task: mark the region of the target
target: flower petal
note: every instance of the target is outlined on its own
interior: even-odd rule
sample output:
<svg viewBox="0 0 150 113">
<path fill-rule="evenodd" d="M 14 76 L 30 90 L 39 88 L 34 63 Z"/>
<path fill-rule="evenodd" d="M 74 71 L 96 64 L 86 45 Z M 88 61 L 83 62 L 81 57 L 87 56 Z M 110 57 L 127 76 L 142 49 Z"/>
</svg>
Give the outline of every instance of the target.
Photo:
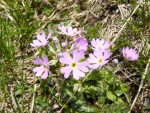
<svg viewBox="0 0 150 113">
<path fill-rule="evenodd" d="M 34 64 L 38 64 L 42 65 L 43 63 L 43 62 L 39 57 L 35 57 L 35 60 L 33 62 Z"/>
<path fill-rule="evenodd" d="M 101 39 L 96 39 L 97 44 L 100 48 L 101 47 L 104 45 L 105 40 L 103 39 L 99 40 Z"/>
<path fill-rule="evenodd" d="M 85 61 L 83 62 L 78 63 L 78 64 L 77 68 L 83 72 L 88 72 L 90 70 L 86 67 L 89 66 L 89 62 L 87 61 Z"/>
<path fill-rule="evenodd" d="M 47 37 L 47 40 L 52 36 L 52 32 L 50 31 Z"/>
<path fill-rule="evenodd" d="M 102 57 L 103 53 L 103 50 L 101 49 L 96 50 L 94 51 L 94 55 L 98 58 L 102 58 L 103 56 Z"/>
<path fill-rule="evenodd" d="M 79 69 L 75 68 L 73 70 L 73 78 L 77 80 L 79 80 L 80 77 L 84 77 L 85 75 L 85 73 L 81 72 Z"/>
<path fill-rule="evenodd" d="M 37 39 L 42 42 L 44 41 L 42 40 L 46 40 L 46 36 L 44 31 L 43 31 L 39 34 L 37 34 Z"/>
<path fill-rule="evenodd" d="M 36 66 L 33 70 L 33 72 L 36 72 L 43 69 L 43 68 L 42 64 L 41 66 L 37 67 Z"/>
<path fill-rule="evenodd" d="M 95 39 L 93 38 L 91 41 L 91 45 L 94 47 L 96 47 L 97 44 Z"/>
<path fill-rule="evenodd" d="M 100 63 L 100 67 L 101 67 L 108 63 L 108 60 L 104 60 Z"/>
<path fill-rule="evenodd" d="M 107 47 L 107 50 L 110 46 L 110 43 L 107 39 L 104 44 L 104 48 L 106 49 Z"/>
<path fill-rule="evenodd" d="M 48 72 L 50 72 L 46 69 L 42 76 L 41 77 L 42 79 L 46 79 L 48 76 Z"/>
<path fill-rule="evenodd" d="M 62 34 L 66 33 L 66 28 L 67 27 L 63 26 L 58 25 L 58 29 L 61 31 L 61 35 Z"/>
<path fill-rule="evenodd" d="M 104 53 L 103 57 L 104 59 L 108 59 L 110 56 L 111 55 L 109 50 L 105 50 Z"/>
<path fill-rule="evenodd" d="M 48 57 L 43 54 L 42 57 L 42 58 L 44 62 L 44 63 L 48 63 Z"/>
<path fill-rule="evenodd" d="M 82 51 L 78 52 L 78 50 L 76 49 L 74 50 L 73 51 L 73 60 L 75 60 L 77 62 L 82 58 L 84 57 L 84 52 Z"/>
<path fill-rule="evenodd" d="M 97 63 L 89 66 L 91 69 L 96 69 L 101 65 Z"/>
<path fill-rule="evenodd" d="M 131 48 L 131 49 L 128 47 L 126 47 L 122 49 L 122 53 L 124 57 L 128 59 L 130 61 L 134 61 L 138 59 L 139 55 L 139 54 L 136 53 L 136 50 Z"/>
<path fill-rule="evenodd" d="M 41 67 L 34 68 L 33 71 L 33 72 L 37 72 L 36 75 L 37 76 L 41 76 L 45 69 L 43 66 L 39 66 Z"/>
<path fill-rule="evenodd" d="M 72 59 L 69 54 L 70 53 L 64 52 L 63 55 L 63 59 L 62 56 L 59 60 L 59 62 L 63 63 L 61 64 L 66 64 L 70 65 L 71 61 L 72 63 Z"/>
<path fill-rule="evenodd" d="M 88 60 L 89 63 L 97 63 L 98 62 L 98 58 L 97 58 L 92 54 L 90 52 L 89 56 L 90 58 Z"/>
<path fill-rule="evenodd" d="M 34 42 L 29 44 L 33 47 L 37 47 L 38 45 L 38 47 L 42 45 L 39 41 L 40 40 L 34 40 L 32 41 Z"/>
<path fill-rule="evenodd" d="M 72 70 L 70 67 L 71 66 L 66 66 L 68 67 L 63 67 L 60 69 L 61 73 L 64 73 L 64 78 L 68 78 Z"/>
<path fill-rule="evenodd" d="M 67 30 L 70 36 L 74 36 L 73 35 L 74 32 L 72 27 L 68 27 Z"/>
<path fill-rule="evenodd" d="M 77 35 L 81 33 L 83 31 L 80 30 L 78 31 L 76 31 L 74 35 Z"/>
</svg>

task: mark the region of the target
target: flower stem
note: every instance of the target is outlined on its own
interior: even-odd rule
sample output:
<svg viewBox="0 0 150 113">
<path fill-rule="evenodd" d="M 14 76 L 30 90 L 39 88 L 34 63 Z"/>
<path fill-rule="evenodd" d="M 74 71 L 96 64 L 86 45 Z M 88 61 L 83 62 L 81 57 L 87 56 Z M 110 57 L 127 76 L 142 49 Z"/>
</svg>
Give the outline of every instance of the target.
<svg viewBox="0 0 150 113">
<path fill-rule="evenodd" d="M 59 113 L 61 113 L 64 108 L 66 105 L 70 100 L 73 96 L 78 90 L 82 85 L 82 84 L 88 77 L 91 73 L 93 71 L 90 71 L 87 75 L 82 81 L 79 86 L 74 92 L 72 95 L 66 102 L 58 112 Z"/>
</svg>

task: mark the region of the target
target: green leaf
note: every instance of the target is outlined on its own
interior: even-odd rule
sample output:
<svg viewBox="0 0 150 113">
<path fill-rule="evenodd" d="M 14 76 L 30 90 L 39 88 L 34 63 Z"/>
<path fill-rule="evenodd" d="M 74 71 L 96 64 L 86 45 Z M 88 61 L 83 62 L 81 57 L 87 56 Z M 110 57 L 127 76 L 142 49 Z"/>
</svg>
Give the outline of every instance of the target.
<svg viewBox="0 0 150 113">
<path fill-rule="evenodd" d="M 17 89 L 19 90 L 15 91 L 15 96 L 21 95 L 22 93 L 22 89 Z"/>
<path fill-rule="evenodd" d="M 122 99 L 120 98 L 116 98 L 118 99 L 114 102 L 117 104 L 123 104 L 124 103 Z"/>
<path fill-rule="evenodd" d="M 98 111 L 100 110 L 95 106 L 90 105 L 86 104 L 81 106 L 81 111 L 83 112 L 84 110 L 84 113 L 100 113 Z"/>
<path fill-rule="evenodd" d="M 118 96 L 120 96 L 122 93 L 122 91 L 120 90 L 116 90 L 114 93 Z"/>
<path fill-rule="evenodd" d="M 113 73 L 111 71 L 104 69 L 102 69 L 101 72 L 101 74 L 104 80 L 108 83 L 112 84 L 113 82 Z"/>
<path fill-rule="evenodd" d="M 66 89 L 66 93 L 71 97 L 73 96 L 72 92 L 70 90 Z"/>
<path fill-rule="evenodd" d="M 81 83 L 75 83 L 73 88 L 73 92 L 74 91 L 78 90 L 79 92 L 83 92 L 85 88 L 86 87 L 83 87 L 79 84 Z"/>
<path fill-rule="evenodd" d="M 50 8 L 47 7 L 43 9 L 43 14 L 50 15 L 52 11 Z"/>
<path fill-rule="evenodd" d="M 58 61 L 59 60 L 52 60 L 49 62 L 51 65 L 55 65 Z"/>
<path fill-rule="evenodd" d="M 88 77 L 86 81 L 93 80 L 100 80 L 101 78 L 100 71 L 96 70 L 92 71 L 92 72 Z"/>
<path fill-rule="evenodd" d="M 50 52 L 56 55 L 57 53 L 53 45 L 51 43 L 49 44 L 50 50 Z"/>
<path fill-rule="evenodd" d="M 120 85 L 121 91 L 124 93 L 128 92 L 128 88 L 129 89 L 127 85 L 127 84 L 124 83 Z"/>
<path fill-rule="evenodd" d="M 98 99 L 99 104 L 104 104 L 106 99 L 105 96 L 100 96 Z"/>
<path fill-rule="evenodd" d="M 145 111 L 146 110 L 150 110 L 150 105 L 148 105 L 144 107 L 143 110 Z"/>
<path fill-rule="evenodd" d="M 107 98 L 111 100 L 112 101 L 116 100 L 116 96 L 110 91 L 108 91 L 107 94 Z"/>
</svg>

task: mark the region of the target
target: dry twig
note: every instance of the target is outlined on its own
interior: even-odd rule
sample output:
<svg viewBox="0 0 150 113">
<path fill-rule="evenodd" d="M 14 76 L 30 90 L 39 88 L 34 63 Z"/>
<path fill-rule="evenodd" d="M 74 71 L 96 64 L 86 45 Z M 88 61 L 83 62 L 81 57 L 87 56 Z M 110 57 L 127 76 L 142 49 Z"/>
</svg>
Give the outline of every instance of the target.
<svg viewBox="0 0 150 113">
<path fill-rule="evenodd" d="M 141 0 L 140 1 L 138 5 L 137 5 L 131 14 L 128 18 L 127 20 L 122 27 L 113 40 L 112 40 L 110 45 L 111 45 L 117 40 L 115 39 L 119 39 L 118 38 L 125 27 L 133 15 L 139 7 L 141 2 L 143 1 Z"/>
<path fill-rule="evenodd" d="M 146 68 L 142 76 L 141 82 L 137 93 L 132 104 L 128 113 L 130 113 L 135 104 L 138 97 L 143 86 L 144 81 L 149 68 L 150 62 L 150 57 L 146 66 Z"/>
</svg>

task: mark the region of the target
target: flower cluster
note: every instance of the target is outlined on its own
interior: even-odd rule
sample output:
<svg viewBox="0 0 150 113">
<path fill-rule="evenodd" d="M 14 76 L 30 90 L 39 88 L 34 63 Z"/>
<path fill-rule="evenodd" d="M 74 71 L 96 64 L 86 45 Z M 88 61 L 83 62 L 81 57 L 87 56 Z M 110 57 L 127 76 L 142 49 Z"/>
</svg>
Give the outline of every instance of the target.
<svg viewBox="0 0 150 113">
<path fill-rule="evenodd" d="M 109 62 L 109 59 L 111 55 L 110 44 L 109 40 L 100 39 L 96 39 L 94 38 L 89 41 L 84 37 L 82 35 L 82 30 L 79 30 L 76 28 L 61 26 L 59 24 L 58 29 L 61 31 L 58 31 L 59 36 L 52 36 L 52 32 L 48 33 L 47 39 L 45 32 L 41 32 L 40 34 L 37 34 L 37 39 L 33 40 L 33 41 L 30 45 L 32 46 L 34 50 L 38 48 L 42 48 L 47 46 L 50 52 L 52 53 L 47 56 L 53 54 L 53 57 L 49 57 L 52 59 L 49 61 L 48 57 L 44 54 L 49 52 L 42 53 L 42 59 L 38 58 L 40 57 L 35 57 L 35 60 L 32 62 L 35 64 L 40 66 L 33 69 L 33 72 L 37 73 L 36 74 L 36 76 L 40 77 L 45 80 L 48 76 L 50 72 L 50 68 L 48 67 L 58 64 L 58 68 L 63 75 L 64 73 L 64 78 L 68 78 L 72 75 L 75 80 L 79 80 L 81 77 L 85 77 L 86 73 L 90 70 L 100 69 Z M 139 56 L 133 48 L 129 49 L 129 47 L 127 47 L 122 49 L 123 56 L 124 56 L 126 60 L 133 61 L 137 60 Z M 64 40 L 66 41 L 62 41 L 62 39 L 58 39 L 60 35 L 64 35 L 65 39 Z M 114 59 L 113 61 L 114 63 L 118 63 L 118 59 Z M 49 40 L 51 40 L 51 43 L 49 43 Z"/>
<path fill-rule="evenodd" d="M 35 49 L 42 46 L 44 47 L 45 46 L 48 44 L 48 39 L 51 37 L 52 33 L 51 32 L 49 33 L 47 39 L 45 33 L 46 32 L 42 32 L 39 34 L 37 34 L 37 38 L 38 39 L 34 40 L 33 41 L 30 45 Z"/>
<path fill-rule="evenodd" d="M 135 49 L 130 48 L 132 49 L 128 48 L 130 47 L 126 47 L 122 49 L 123 56 L 128 60 L 130 61 L 134 61 L 138 59 L 139 58 L 139 54 L 136 53 Z"/>
</svg>

